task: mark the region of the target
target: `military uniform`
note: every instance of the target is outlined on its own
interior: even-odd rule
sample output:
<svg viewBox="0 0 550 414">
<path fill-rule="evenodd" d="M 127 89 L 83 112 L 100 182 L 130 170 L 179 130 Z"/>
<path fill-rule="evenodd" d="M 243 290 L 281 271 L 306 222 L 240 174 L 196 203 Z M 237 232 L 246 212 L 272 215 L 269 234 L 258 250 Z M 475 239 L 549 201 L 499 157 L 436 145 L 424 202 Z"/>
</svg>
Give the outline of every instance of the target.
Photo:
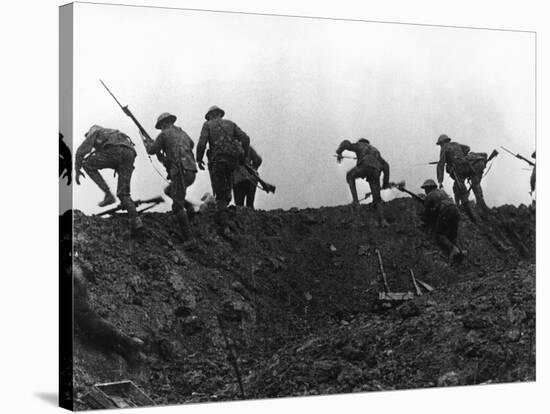
<svg viewBox="0 0 550 414">
<path fill-rule="evenodd" d="M 456 203 L 464 206 L 471 217 L 473 216 L 468 203 L 468 190 L 464 180 L 469 180 L 478 205 L 487 213 L 489 209 L 485 202 L 481 185 L 481 181 L 487 162 L 487 153 L 471 153 L 469 146 L 453 142 L 445 135 L 441 135 L 438 140 L 437 145 L 441 145 L 439 161 L 437 165 L 437 178 L 438 182 L 441 186 L 445 169 L 454 181 L 453 190 Z"/>
<path fill-rule="evenodd" d="M 188 238 L 189 234 L 188 223 L 188 218 L 184 210 L 184 207 L 190 217 L 195 213 L 192 204 L 186 201 L 186 196 L 187 188 L 194 183 L 197 171 L 197 166 L 192 151 L 194 146 L 194 142 L 185 131 L 173 124 L 177 117 L 167 113 L 163 113 L 159 118 L 157 124 L 157 128 L 161 129 L 163 121 L 171 119 L 171 123 L 162 129 L 162 131 L 154 141 L 146 140 L 145 145 L 149 154 L 164 154 L 164 162 L 170 182 L 169 186 L 165 189 L 165 193 L 173 199 L 172 210 L 179 222 L 184 238 Z"/>
<path fill-rule="evenodd" d="M 250 142 L 250 138 L 233 122 L 229 120 L 223 119 L 224 111 L 217 107 L 211 107 L 205 115 L 206 121 L 203 125 L 198 143 L 196 157 L 197 161 L 201 166 L 207 143 L 210 149 L 207 152 L 208 164 L 213 192 L 219 206 L 224 207 L 228 205 L 231 200 L 232 180 L 233 173 L 240 163 L 244 161 L 244 156 L 248 153 Z M 217 112 L 220 116 L 214 116 Z"/>
<path fill-rule="evenodd" d="M 424 200 L 424 211 L 423 218 L 425 223 L 429 225 L 432 229 L 438 242 L 442 245 L 453 258 L 461 253 L 456 244 L 458 233 L 458 227 L 460 219 L 460 214 L 457 206 L 443 189 L 437 189 L 437 186 L 433 180 L 427 180 L 423 187 L 428 189 L 427 194 Z"/>
<path fill-rule="evenodd" d="M 383 172 L 383 188 L 389 187 L 389 165 L 382 157 L 379 151 L 365 139 L 361 139 L 354 144 L 347 140 L 343 140 L 336 151 L 340 161 L 342 152 L 346 150 L 354 152 L 357 158 L 356 166 L 347 173 L 346 177 L 352 196 L 354 205 L 359 205 L 355 181 L 358 178 L 363 178 L 367 180 L 371 189 L 373 199 L 373 203 L 378 213 L 381 224 L 387 224 L 383 216 L 380 181 L 380 176 Z"/>
<path fill-rule="evenodd" d="M 107 184 L 99 172 L 99 170 L 107 168 L 115 170 L 118 176 L 117 189 L 117 194 L 123 208 L 127 210 L 134 228 L 141 227 L 141 222 L 137 216 L 136 207 L 130 196 L 131 177 L 134 169 L 134 162 L 136 155 L 134 145 L 128 136 L 118 130 L 105 128 L 94 125 L 88 132 L 84 141 L 77 150 L 75 157 L 75 169 L 78 177 L 81 167 L 105 194 L 105 199 L 98 205 L 103 206 L 116 202 Z"/>
<path fill-rule="evenodd" d="M 233 182 L 233 189 L 235 200 L 235 204 L 238 206 L 244 206 L 246 200 L 246 206 L 253 209 L 256 190 L 258 185 L 256 178 L 252 176 L 245 166 L 239 165 L 233 174 L 232 180 Z M 250 147 L 245 162 L 252 168 L 257 171 L 262 162 L 262 159 L 252 146 Z"/>
</svg>

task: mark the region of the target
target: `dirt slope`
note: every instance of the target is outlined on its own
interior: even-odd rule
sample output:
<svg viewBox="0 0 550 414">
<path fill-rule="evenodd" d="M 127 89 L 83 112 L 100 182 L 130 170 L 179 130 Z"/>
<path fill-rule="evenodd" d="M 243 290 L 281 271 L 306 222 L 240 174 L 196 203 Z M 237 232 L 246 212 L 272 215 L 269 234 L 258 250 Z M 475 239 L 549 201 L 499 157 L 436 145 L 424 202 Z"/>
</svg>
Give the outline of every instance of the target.
<svg viewBox="0 0 550 414">
<path fill-rule="evenodd" d="M 147 359 L 140 367 L 128 367 L 124 359 L 96 349 L 91 341 L 77 338 L 75 364 L 77 398 L 93 383 L 130 378 L 140 385 L 158 404 L 240 398 L 233 368 L 229 361 L 217 314 L 235 350 L 247 397 L 256 397 L 433 386 L 444 373 L 454 371 L 449 381 L 463 384 L 534 379 L 534 269 L 535 217 L 530 208 L 505 206 L 493 210 L 493 218 L 476 225 L 465 219 L 461 224 L 461 246 L 469 252 L 464 263 L 451 267 L 429 235 L 420 228 L 415 200 L 397 199 L 385 204 L 389 228 L 378 228 L 367 205 L 355 216 L 347 206 L 285 211 L 229 210 L 221 214 L 208 213 L 198 216 L 192 225 L 196 245 L 187 249 L 178 240 L 177 228 L 170 214 L 153 213 L 143 215 L 146 233 L 136 241 L 129 238 L 124 217 L 102 219 L 75 213 L 75 260 L 84 268 L 93 305 L 101 315 L 127 333 L 145 340 Z M 408 269 L 412 268 L 417 276 L 437 289 L 400 309 L 378 312 L 373 306 L 379 286 L 375 248 L 380 250 L 392 290 L 412 290 Z"/>
</svg>

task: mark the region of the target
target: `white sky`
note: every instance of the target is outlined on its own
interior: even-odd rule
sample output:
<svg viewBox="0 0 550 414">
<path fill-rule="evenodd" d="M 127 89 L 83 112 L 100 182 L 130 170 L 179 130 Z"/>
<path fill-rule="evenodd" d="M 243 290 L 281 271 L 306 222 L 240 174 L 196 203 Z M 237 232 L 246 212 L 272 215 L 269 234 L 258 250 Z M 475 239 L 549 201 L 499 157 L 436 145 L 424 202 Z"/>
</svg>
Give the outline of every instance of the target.
<svg viewBox="0 0 550 414">
<path fill-rule="evenodd" d="M 150 165 L 133 122 L 124 115 L 98 81 L 103 79 L 123 104 L 127 104 L 154 139 L 156 117 L 163 111 L 173 112 L 178 118 L 177 123 L 197 142 L 207 107 L 217 105 L 251 137 L 251 141 L 264 160 L 260 175 L 278 187 L 276 195 L 257 194 L 257 207 L 266 209 L 329 206 L 349 203 L 351 198 L 344 173 L 355 164 L 348 160 L 339 166 L 331 156 L 342 139 L 369 138 L 390 164 L 392 181 L 404 179 L 413 191 L 427 178 L 435 178 L 435 166 L 414 167 L 419 163 L 437 160 L 440 151 L 434 142 L 442 132 L 477 151 L 488 152 L 503 145 L 529 158 L 535 146 L 535 34 L 527 33 L 327 20 L 85 4 L 75 4 L 75 87 L 74 146 L 80 145 L 89 126 L 96 124 L 126 132 L 137 144 L 138 156 L 132 182 L 132 198 L 137 199 L 160 195 L 165 184 Z M 529 175 L 525 163 L 501 152 L 482 185 L 489 205 L 529 203 Z M 96 203 L 103 197 L 99 189 L 87 178 L 75 192 L 75 207 L 87 213 L 98 212 Z M 211 189 L 207 172 L 200 172 L 187 197 L 194 202 Z M 103 172 L 113 191 L 117 188 L 110 169 Z M 359 194 L 370 191 L 366 182 L 358 182 Z M 395 196 L 394 190 L 382 193 L 385 200 Z M 447 176 L 445 184 L 450 193 L 452 184 Z"/>
</svg>

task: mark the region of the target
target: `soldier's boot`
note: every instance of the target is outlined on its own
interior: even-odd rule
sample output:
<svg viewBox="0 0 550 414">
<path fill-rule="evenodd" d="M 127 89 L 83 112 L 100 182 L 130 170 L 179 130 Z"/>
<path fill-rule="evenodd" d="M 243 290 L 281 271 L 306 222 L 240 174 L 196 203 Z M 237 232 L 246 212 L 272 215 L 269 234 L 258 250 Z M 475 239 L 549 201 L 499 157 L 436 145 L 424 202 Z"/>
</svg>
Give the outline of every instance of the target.
<svg viewBox="0 0 550 414">
<path fill-rule="evenodd" d="M 380 227 L 384 227 L 382 228 L 388 227 L 389 224 L 388 223 L 385 218 L 382 205 L 379 202 L 376 206 L 376 210 L 378 217 Z"/>
<path fill-rule="evenodd" d="M 103 191 L 105 195 L 104 199 L 97 204 L 101 207 L 107 206 L 116 202 L 116 198 L 112 193 L 108 185 L 102 176 L 97 169 L 91 168 L 85 166 L 84 169 L 88 175 L 88 177 L 94 181 L 99 188 Z"/>
<path fill-rule="evenodd" d="M 174 213 L 178 222 L 180 229 L 183 242 L 188 240 L 190 236 L 189 223 L 188 219 L 187 214 L 184 210 L 180 210 Z"/>
<path fill-rule="evenodd" d="M 116 202 L 116 199 L 114 195 L 109 191 L 110 192 L 106 192 L 104 198 L 101 202 L 98 203 L 98 206 L 103 207 L 110 205 Z"/>
</svg>

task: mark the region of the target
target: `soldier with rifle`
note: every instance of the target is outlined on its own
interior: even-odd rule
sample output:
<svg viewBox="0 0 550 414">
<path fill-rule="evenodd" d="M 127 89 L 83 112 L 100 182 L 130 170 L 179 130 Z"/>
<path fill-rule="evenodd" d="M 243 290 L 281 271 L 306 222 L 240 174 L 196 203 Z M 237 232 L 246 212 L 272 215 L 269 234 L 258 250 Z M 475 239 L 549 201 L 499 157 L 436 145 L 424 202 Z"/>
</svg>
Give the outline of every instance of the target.
<svg viewBox="0 0 550 414">
<path fill-rule="evenodd" d="M 456 243 L 458 235 L 458 228 L 460 220 L 460 213 L 457 206 L 443 189 L 439 188 L 433 179 L 427 179 L 421 186 L 425 192 L 425 199 L 404 188 L 404 182 L 397 186 L 399 190 L 410 195 L 416 200 L 423 204 L 424 208 L 422 219 L 432 230 L 438 243 L 445 249 L 449 256 L 450 263 L 463 259 L 463 253 L 458 247 Z"/>
<path fill-rule="evenodd" d="M 488 161 L 498 153 L 495 152 L 488 158 L 486 153 L 476 153 L 470 152 L 470 147 L 453 141 L 446 135 L 441 135 L 435 144 L 441 147 L 440 154 L 440 158 L 437 164 L 437 178 L 439 185 L 439 189 L 443 188 L 444 168 L 454 181 L 453 190 L 456 204 L 462 206 L 470 218 L 476 221 L 468 201 L 469 188 L 468 190 L 465 184 L 465 180 L 470 181 L 477 203 L 485 214 L 490 211 L 485 202 L 481 185 L 481 181 L 483 173 Z"/>
<path fill-rule="evenodd" d="M 113 169 L 118 176 L 117 189 L 117 195 L 123 208 L 127 211 L 130 218 L 131 228 L 134 233 L 143 227 L 141 220 L 137 215 L 136 207 L 130 195 L 130 187 L 136 153 L 133 142 L 127 135 L 117 130 L 93 125 L 85 135 L 85 141 L 78 147 L 75 157 L 75 181 L 80 186 L 80 177 L 83 176 L 82 168 L 105 194 L 104 198 L 98 205 L 102 207 L 115 203 L 116 199 L 99 171 L 103 169 Z"/>
<path fill-rule="evenodd" d="M 373 203 L 378 215 L 379 224 L 384 228 L 388 225 L 383 213 L 381 194 L 380 179 L 381 174 L 383 173 L 383 180 L 382 189 L 390 188 L 389 179 L 389 164 L 383 159 L 378 150 L 370 144 L 369 140 L 362 138 L 355 143 L 352 143 L 348 140 L 342 141 L 336 151 L 337 157 L 337 162 L 340 163 L 344 157 L 341 153 L 345 150 L 355 152 L 357 159 L 356 166 L 347 172 L 346 177 L 353 199 L 353 206 L 357 209 L 359 203 L 355 181 L 359 178 L 363 178 L 367 180 L 370 186 L 373 199 Z"/>
<path fill-rule="evenodd" d="M 194 183 L 196 177 L 197 169 L 193 153 L 194 142 L 180 127 L 173 125 L 177 119 L 175 115 L 168 113 L 162 113 L 158 118 L 155 128 L 162 131 L 154 141 L 148 136 L 144 136 L 144 143 L 148 154 L 165 154 L 164 164 L 167 170 L 170 183 L 165 192 L 172 200 L 172 210 L 178 222 L 181 232 L 183 240 L 188 240 L 190 235 L 189 224 L 189 219 L 194 216 L 194 208 L 192 204 L 186 201 L 186 196 L 187 188 Z"/>
<path fill-rule="evenodd" d="M 532 167 L 533 167 L 532 173 L 530 178 L 530 182 L 531 194 L 535 191 L 536 185 L 536 163 L 531 161 L 519 154 L 515 154 L 511 151 L 505 147 L 501 146 L 502 149 L 510 154 L 515 157 L 519 159 L 524 161 Z M 536 152 L 535 150 L 531 156 L 534 159 L 536 159 Z"/>
<path fill-rule="evenodd" d="M 207 144 L 209 148 L 206 154 L 208 159 L 208 165 L 213 192 L 219 208 L 225 208 L 231 200 L 232 178 L 234 172 L 240 164 L 245 164 L 245 158 L 248 153 L 250 144 L 250 139 L 247 134 L 240 129 L 234 122 L 223 118 L 225 113 L 222 109 L 216 106 L 212 106 L 207 112 L 205 116 L 206 121 L 203 125 L 197 146 L 196 159 L 199 169 L 204 170 L 204 163 L 203 159 Z"/>
<path fill-rule="evenodd" d="M 256 190 L 258 182 L 255 176 L 251 174 L 245 165 L 247 165 L 255 171 L 256 173 L 262 162 L 261 156 L 256 152 L 252 146 L 250 147 L 244 164 L 239 165 L 234 172 L 232 177 L 234 198 L 235 198 L 235 205 L 240 206 L 244 206 L 246 202 L 246 207 L 254 209 L 254 202 Z"/>
</svg>

